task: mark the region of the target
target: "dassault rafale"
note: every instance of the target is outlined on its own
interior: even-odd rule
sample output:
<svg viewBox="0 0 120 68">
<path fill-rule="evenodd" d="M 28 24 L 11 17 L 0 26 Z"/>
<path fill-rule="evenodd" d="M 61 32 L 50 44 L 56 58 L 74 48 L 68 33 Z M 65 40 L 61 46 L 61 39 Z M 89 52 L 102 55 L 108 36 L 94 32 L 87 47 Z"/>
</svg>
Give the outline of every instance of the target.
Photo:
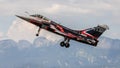
<svg viewBox="0 0 120 68">
<path fill-rule="evenodd" d="M 74 40 L 80 42 L 94 46 L 98 46 L 97 45 L 99 41 L 98 39 L 103 33 L 104 32 L 108 29 L 110 28 L 106 25 L 99 25 L 95 27 L 81 30 L 74 30 L 64 26 L 53 21 L 49 19 L 44 16 L 37 14 L 32 14 L 34 15 L 29 15 L 28 17 L 16 15 L 18 17 L 28 22 L 29 23 L 30 23 L 39 27 L 38 32 L 36 35 L 37 36 L 39 36 L 40 30 L 43 29 L 56 34 L 64 37 L 64 39 L 61 43 L 60 41 L 60 46 L 62 47 L 66 46 L 64 47 L 69 48 L 70 46 L 69 42 L 71 41 L 69 40 Z"/>
</svg>

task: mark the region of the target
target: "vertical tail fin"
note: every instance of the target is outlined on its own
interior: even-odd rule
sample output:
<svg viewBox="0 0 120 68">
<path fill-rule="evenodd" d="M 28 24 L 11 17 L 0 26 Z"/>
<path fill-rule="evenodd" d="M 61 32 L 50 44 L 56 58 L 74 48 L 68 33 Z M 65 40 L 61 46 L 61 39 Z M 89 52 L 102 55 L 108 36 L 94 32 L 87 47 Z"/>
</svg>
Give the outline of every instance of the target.
<svg viewBox="0 0 120 68">
<path fill-rule="evenodd" d="M 89 34 L 95 37 L 95 38 L 99 38 L 103 33 L 104 32 L 108 29 L 110 28 L 106 25 L 99 25 L 96 27 L 90 28 L 85 30 L 87 34 Z"/>
</svg>

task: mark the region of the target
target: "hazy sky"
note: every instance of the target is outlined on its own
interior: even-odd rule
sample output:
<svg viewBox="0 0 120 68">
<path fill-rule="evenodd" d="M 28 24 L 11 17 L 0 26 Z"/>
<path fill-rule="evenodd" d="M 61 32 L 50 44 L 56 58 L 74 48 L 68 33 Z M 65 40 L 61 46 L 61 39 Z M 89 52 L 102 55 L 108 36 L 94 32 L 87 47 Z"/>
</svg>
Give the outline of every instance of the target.
<svg viewBox="0 0 120 68">
<path fill-rule="evenodd" d="M 75 29 L 83 29 L 96 26 L 99 24 L 107 24 L 109 27 L 111 29 L 106 32 L 105 32 L 103 36 L 106 36 L 111 38 L 120 39 L 120 18 L 120 7 L 119 9 L 120 4 L 120 0 L 0 0 L 0 37 L 6 37 L 9 32 L 10 28 L 14 28 L 15 30 L 16 25 L 13 25 L 14 21 L 16 21 L 17 17 L 16 19 L 15 14 L 21 15 L 25 15 L 25 11 L 29 12 L 30 14 L 39 13 L 50 18 L 51 19 L 68 27 Z M 19 29 L 23 29 L 22 26 L 24 25 L 19 25 L 19 22 L 17 26 L 21 26 L 21 28 Z M 21 31 L 20 30 L 16 30 L 16 34 L 16 35 L 20 36 L 17 33 L 17 31 Z M 28 26 L 24 28 L 27 28 L 31 26 Z M 25 32 L 27 32 L 26 30 Z"/>
</svg>

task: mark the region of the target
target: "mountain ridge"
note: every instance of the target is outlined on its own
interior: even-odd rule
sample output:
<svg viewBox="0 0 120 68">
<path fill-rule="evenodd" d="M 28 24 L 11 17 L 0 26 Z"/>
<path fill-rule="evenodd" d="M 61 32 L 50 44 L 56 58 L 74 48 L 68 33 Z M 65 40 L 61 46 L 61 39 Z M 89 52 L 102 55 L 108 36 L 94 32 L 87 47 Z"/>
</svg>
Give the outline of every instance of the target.
<svg viewBox="0 0 120 68">
<path fill-rule="evenodd" d="M 71 44 L 70 48 L 66 48 L 60 47 L 59 42 L 60 41 L 56 41 L 55 43 L 44 37 L 39 37 L 35 39 L 33 43 L 28 42 L 27 40 L 21 40 L 18 42 L 16 42 L 10 39 L 6 40 L 0 41 L 0 68 L 35 68 L 70 68 L 89 68 L 87 67 L 92 68 L 94 67 L 99 68 L 107 68 L 105 67 L 114 68 L 119 68 L 120 58 L 119 59 L 120 54 L 118 53 L 120 50 L 120 40 L 110 39 L 111 38 L 102 37 L 99 39 L 100 41 L 97 47 L 93 47 L 82 43 L 76 42 L 71 40 L 70 44 Z M 104 47 L 105 46 L 107 47 Z"/>
</svg>

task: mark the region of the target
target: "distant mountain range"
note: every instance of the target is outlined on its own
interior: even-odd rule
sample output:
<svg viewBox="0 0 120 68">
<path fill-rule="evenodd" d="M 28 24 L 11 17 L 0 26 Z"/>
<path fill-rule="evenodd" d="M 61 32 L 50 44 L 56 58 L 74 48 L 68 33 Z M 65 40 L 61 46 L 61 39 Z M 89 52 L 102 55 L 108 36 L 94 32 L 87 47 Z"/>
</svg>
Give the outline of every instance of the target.
<svg viewBox="0 0 120 68">
<path fill-rule="evenodd" d="M 26 40 L 21 40 L 18 42 L 16 42 L 10 39 L 0 41 L 0 68 L 120 68 L 120 40 L 116 39 L 111 39 L 106 37 L 102 37 L 99 39 L 100 41 L 97 47 L 90 46 L 88 45 L 77 42 L 71 40 L 70 44 L 71 44 L 70 48 L 68 48 L 60 47 L 59 42 L 60 41 L 53 42 L 49 40 L 44 37 L 40 37 L 36 39 L 35 39 L 33 43 L 31 43 Z"/>
</svg>

